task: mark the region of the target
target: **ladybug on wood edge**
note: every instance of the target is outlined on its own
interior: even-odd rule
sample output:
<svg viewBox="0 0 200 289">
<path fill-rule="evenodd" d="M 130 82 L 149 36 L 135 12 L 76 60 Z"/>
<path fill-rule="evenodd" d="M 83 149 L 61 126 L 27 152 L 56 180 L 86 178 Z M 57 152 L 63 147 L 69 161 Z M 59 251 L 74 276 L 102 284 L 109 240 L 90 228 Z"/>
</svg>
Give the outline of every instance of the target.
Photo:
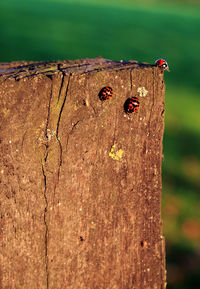
<svg viewBox="0 0 200 289">
<path fill-rule="evenodd" d="M 167 61 L 163 59 L 159 59 L 155 61 L 155 65 L 159 67 L 164 68 L 164 70 L 165 70 L 169 71 L 169 67 Z"/>
</svg>

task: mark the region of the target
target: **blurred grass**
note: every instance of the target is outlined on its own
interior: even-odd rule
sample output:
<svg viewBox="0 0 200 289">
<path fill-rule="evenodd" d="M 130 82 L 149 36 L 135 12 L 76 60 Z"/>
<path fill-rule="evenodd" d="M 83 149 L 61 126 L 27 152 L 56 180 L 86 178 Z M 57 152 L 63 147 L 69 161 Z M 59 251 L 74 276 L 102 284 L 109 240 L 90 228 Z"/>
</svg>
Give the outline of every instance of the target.
<svg viewBox="0 0 200 289">
<path fill-rule="evenodd" d="M 199 71 L 200 63 L 200 6 L 197 1 L 168 2 L 164 1 L 150 1 L 112 0 L 108 1 L 104 0 L 56 0 L 0 0 L 0 26 L 1 30 L 0 45 L 0 62 L 16 60 L 46 60 L 71 59 L 101 56 L 105 58 L 126 60 L 133 59 L 152 63 L 158 58 L 163 57 L 168 61 L 171 72 L 165 73 L 166 91 L 166 113 L 165 122 L 163 176 L 163 209 L 164 231 L 167 241 L 168 289 L 200 289 L 200 282 L 198 275 L 200 268 L 200 133 L 200 98 L 199 94 L 200 82 L 200 75 Z"/>
</svg>

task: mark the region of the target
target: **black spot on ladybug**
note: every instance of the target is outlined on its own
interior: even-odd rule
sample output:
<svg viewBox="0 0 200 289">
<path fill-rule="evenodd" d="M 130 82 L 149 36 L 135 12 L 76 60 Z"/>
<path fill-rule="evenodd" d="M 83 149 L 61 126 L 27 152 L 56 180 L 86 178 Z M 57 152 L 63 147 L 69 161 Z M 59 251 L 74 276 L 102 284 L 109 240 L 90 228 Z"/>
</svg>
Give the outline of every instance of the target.
<svg viewBox="0 0 200 289">
<path fill-rule="evenodd" d="M 138 98 L 136 97 L 130 97 L 132 98 L 128 98 L 125 102 L 124 105 L 124 109 L 126 113 L 128 113 L 137 112 L 139 108 L 140 103 Z"/>
<path fill-rule="evenodd" d="M 100 91 L 98 97 L 99 95 L 100 100 L 104 101 L 107 100 L 112 97 L 113 93 L 113 89 L 111 87 L 107 86 L 105 87 L 103 87 Z"/>
<path fill-rule="evenodd" d="M 84 240 L 82 236 L 80 236 L 80 241 L 83 242 Z"/>
</svg>

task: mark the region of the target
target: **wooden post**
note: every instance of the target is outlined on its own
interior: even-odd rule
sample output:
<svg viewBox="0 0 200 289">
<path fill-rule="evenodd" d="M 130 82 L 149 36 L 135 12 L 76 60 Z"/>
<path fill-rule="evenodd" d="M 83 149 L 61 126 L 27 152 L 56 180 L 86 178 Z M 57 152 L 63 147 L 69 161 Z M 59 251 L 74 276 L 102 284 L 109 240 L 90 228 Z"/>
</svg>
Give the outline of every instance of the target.
<svg viewBox="0 0 200 289">
<path fill-rule="evenodd" d="M 161 168 L 164 109 L 164 86 L 162 69 L 151 65 L 134 61 L 118 62 L 98 58 L 91 59 L 57 62 L 22 63 L 0 64 L 0 71 L 0 153 L 1 201 L 0 252 L 1 256 L 0 271 L 0 288 L 5 289 L 62 289 L 165 289 L 165 249 L 161 225 Z M 138 112 L 128 113 L 124 111 L 124 101 L 135 95 L 141 103 Z M 112 87 L 113 96 L 104 102 L 99 96 L 100 89 L 107 86 Z"/>
</svg>

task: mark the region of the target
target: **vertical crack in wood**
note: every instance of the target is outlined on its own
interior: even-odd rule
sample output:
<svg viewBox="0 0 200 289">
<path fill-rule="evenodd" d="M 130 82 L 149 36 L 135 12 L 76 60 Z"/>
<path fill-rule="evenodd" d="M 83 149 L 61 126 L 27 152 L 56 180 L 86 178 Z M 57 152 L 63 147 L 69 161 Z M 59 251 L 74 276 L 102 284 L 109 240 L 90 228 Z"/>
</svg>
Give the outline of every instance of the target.
<svg viewBox="0 0 200 289">
<path fill-rule="evenodd" d="M 49 101 L 48 110 L 47 120 L 46 122 L 45 135 L 47 142 L 45 145 L 46 147 L 46 152 L 44 160 L 44 166 L 42 163 L 42 171 L 44 179 L 44 184 L 45 188 L 44 189 L 44 199 L 45 203 L 44 214 L 45 235 L 45 257 L 46 275 L 46 288 L 48 289 L 49 287 L 49 279 L 48 260 L 48 226 L 47 219 L 48 207 L 47 188 L 47 179 L 45 171 L 45 166 L 47 162 L 48 154 L 48 150 L 49 146 L 48 142 L 49 140 L 48 133 L 48 129 L 50 117 L 51 107 L 51 103 L 53 95 L 53 81 L 51 81 L 51 88 Z"/>
<path fill-rule="evenodd" d="M 44 182 L 44 194 L 43 192 L 45 205 L 44 210 L 44 218 L 45 234 L 44 238 L 45 246 L 45 260 L 46 280 L 46 288 L 48 289 L 49 287 L 49 275 L 48 254 L 48 235 L 49 231 L 47 219 L 48 208 L 47 187 L 47 176 L 45 172 L 46 168 L 47 160 L 48 156 L 49 144 L 50 138 L 49 140 L 48 131 L 51 114 L 51 104 L 53 96 L 53 81 L 51 81 L 51 89 L 49 101 L 47 118 L 46 122 L 45 133 L 46 143 L 45 141 L 46 152 L 44 156 L 44 163 L 42 163 L 42 171 Z M 56 138 L 59 144 L 60 150 L 60 156 L 58 172 L 58 179 L 59 177 L 60 167 L 62 163 L 62 145 L 59 136 L 59 126 L 63 109 L 66 101 L 70 81 L 71 73 L 69 76 L 67 85 L 64 98 L 59 112 L 58 117 L 56 131 Z M 64 73 L 61 80 L 61 82 L 57 103 L 59 102 L 62 90 L 64 83 Z M 55 192 L 55 187 L 54 190 Z"/>
<path fill-rule="evenodd" d="M 133 83 L 131 82 L 133 82 L 132 69 L 130 69 L 130 82 L 131 92 L 132 94 L 132 89 Z"/>
<path fill-rule="evenodd" d="M 56 132 L 56 137 L 59 144 L 60 150 L 60 156 L 59 169 L 59 171 L 62 164 L 62 146 L 59 136 L 59 127 L 62 114 L 65 104 L 68 93 L 69 86 L 71 77 L 72 74 L 70 72 L 68 79 L 67 87 L 66 88 L 65 95 L 63 101 L 58 117 Z M 64 80 L 62 78 L 59 94 L 60 95 Z M 59 172 L 58 175 L 59 177 Z M 64 76 L 63 77 L 64 79 Z"/>
<path fill-rule="evenodd" d="M 57 101 L 57 105 L 59 102 L 62 90 L 64 83 L 65 74 L 62 72 L 61 84 L 59 90 L 58 98 Z"/>
<path fill-rule="evenodd" d="M 51 81 L 51 88 L 49 100 L 48 111 L 46 123 L 45 132 L 46 141 L 45 144 L 46 152 L 44 158 L 44 163 L 42 163 L 42 171 L 44 182 L 44 193 L 43 193 L 45 205 L 44 210 L 44 217 L 45 234 L 44 238 L 45 246 L 45 261 L 46 279 L 46 288 L 48 289 L 49 287 L 49 277 L 48 258 L 48 228 L 47 217 L 48 207 L 47 188 L 47 177 L 45 172 L 45 168 L 47 161 L 49 144 L 48 143 L 49 138 L 48 135 L 48 130 L 50 115 L 51 104 L 53 92 L 53 81 Z"/>
<path fill-rule="evenodd" d="M 48 132 L 47 134 L 49 124 L 50 114 L 51 105 L 53 90 L 53 82 L 51 79 L 51 88 L 49 102 L 48 109 L 47 122 L 46 120 L 45 135 L 47 142 L 48 140 Z M 46 148 L 47 150 L 47 147 Z"/>
<path fill-rule="evenodd" d="M 48 261 L 48 230 L 47 217 L 48 205 L 48 201 L 46 193 L 47 191 L 47 187 L 46 176 L 43 164 L 42 166 L 42 170 L 44 181 L 44 187 L 45 185 L 44 192 L 45 207 L 44 210 L 44 217 L 45 233 L 45 261 L 46 277 L 46 288 L 48 289 L 49 287 L 49 278 Z"/>
</svg>

